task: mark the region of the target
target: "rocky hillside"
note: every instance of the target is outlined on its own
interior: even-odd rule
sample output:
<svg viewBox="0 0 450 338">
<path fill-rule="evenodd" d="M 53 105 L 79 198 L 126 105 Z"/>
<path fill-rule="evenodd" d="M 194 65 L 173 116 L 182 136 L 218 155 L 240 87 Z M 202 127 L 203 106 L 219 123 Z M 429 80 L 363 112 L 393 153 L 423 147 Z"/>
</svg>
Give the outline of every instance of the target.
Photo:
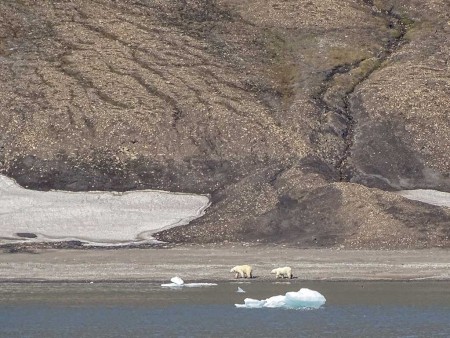
<svg viewBox="0 0 450 338">
<path fill-rule="evenodd" d="M 304 247 L 395 248 L 450 246 L 450 209 L 408 200 L 393 193 L 397 190 L 426 188 L 450 192 L 450 3 L 445 0 L 245 0 L 86 0 L 58 1 L 4 0 L 0 4 L 0 172 L 16 179 L 20 184 L 31 189 L 100 190 L 131 190 L 148 188 L 211 194 L 212 205 L 205 216 L 191 224 L 159 233 L 158 239 L 175 242 L 254 241 L 287 243 Z"/>
</svg>

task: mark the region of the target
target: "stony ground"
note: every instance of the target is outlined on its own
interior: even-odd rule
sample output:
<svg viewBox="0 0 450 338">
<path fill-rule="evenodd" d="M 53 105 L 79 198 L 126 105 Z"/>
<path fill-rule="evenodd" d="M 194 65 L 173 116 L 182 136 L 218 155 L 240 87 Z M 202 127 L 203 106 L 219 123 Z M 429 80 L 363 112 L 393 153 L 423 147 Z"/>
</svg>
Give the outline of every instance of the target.
<svg viewBox="0 0 450 338">
<path fill-rule="evenodd" d="M 16 179 L 23 186 L 35 189 L 98 190 L 128 190 L 148 188 L 211 194 L 213 203 L 205 217 L 188 226 L 159 233 L 159 239 L 174 242 L 220 242 L 226 240 L 285 242 L 302 247 L 397 248 L 450 247 L 450 209 L 407 200 L 389 191 L 424 188 L 450 192 L 450 64 L 450 2 L 443 0 L 289 0 L 285 1 L 187 0 L 136 1 L 90 0 L 58 1 L 4 0 L 0 2 L 0 172 Z"/>
<path fill-rule="evenodd" d="M 235 265 L 248 264 L 252 265 L 256 282 L 263 280 L 275 280 L 275 276 L 270 274 L 271 269 L 288 265 L 293 269 L 294 281 L 309 280 L 450 280 L 450 257 L 447 250 L 436 249 L 392 251 L 366 250 L 312 249 L 304 250 L 286 246 L 239 244 L 228 243 L 219 245 L 187 246 L 144 250 L 140 249 L 116 250 L 37 250 L 33 252 L 12 254 L 0 252 L 0 282 L 49 281 L 78 281 L 82 282 L 99 281 L 117 282 L 122 281 L 155 281 L 168 283 L 173 276 L 178 276 L 187 281 L 218 281 L 233 280 L 234 276 L 230 271 Z"/>
</svg>

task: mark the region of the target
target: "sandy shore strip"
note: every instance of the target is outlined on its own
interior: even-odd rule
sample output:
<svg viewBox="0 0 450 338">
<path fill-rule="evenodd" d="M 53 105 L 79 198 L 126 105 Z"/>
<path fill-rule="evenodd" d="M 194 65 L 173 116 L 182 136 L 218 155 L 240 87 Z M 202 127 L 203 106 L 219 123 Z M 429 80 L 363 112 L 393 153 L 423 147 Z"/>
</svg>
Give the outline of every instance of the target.
<svg viewBox="0 0 450 338">
<path fill-rule="evenodd" d="M 225 244 L 227 245 L 181 246 L 165 249 L 77 250 L 41 250 L 34 253 L 0 253 L 0 282 L 54 281 L 93 282 L 99 281 L 114 282 L 129 282 L 138 281 L 161 282 L 169 281 L 171 277 L 179 276 L 187 282 L 210 281 L 228 281 L 234 278 L 230 270 L 234 265 L 249 264 L 253 266 L 255 279 L 253 281 L 274 279 L 270 272 L 274 267 L 291 266 L 297 280 L 450 280 L 450 251 L 443 249 L 408 250 L 394 251 L 317 249 L 300 249 L 270 245 L 259 245 Z"/>
</svg>

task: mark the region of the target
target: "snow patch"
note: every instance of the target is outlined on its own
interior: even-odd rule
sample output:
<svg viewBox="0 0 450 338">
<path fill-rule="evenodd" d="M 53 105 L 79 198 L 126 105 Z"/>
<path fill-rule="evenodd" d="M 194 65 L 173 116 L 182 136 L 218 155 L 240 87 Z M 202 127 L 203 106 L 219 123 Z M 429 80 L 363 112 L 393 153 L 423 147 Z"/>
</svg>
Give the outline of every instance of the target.
<svg viewBox="0 0 450 338">
<path fill-rule="evenodd" d="M 443 207 L 450 207 L 450 193 L 435 190 L 423 189 L 417 189 L 415 190 L 406 190 L 398 191 L 397 193 L 402 196 L 408 199 L 419 201 L 425 203 Z"/>
<path fill-rule="evenodd" d="M 85 192 L 53 191 L 38 191 L 26 189 L 17 184 L 13 179 L 0 175 L 0 243 L 23 242 L 46 242 L 74 240 L 79 240 L 94 245 L 112 246 L 146 242 L 157 243 L 152 234 L 160 230 L 176 226 L 188 224 L 191 220 L 202 216 L 210 203 L 209 196 L 150 190 L 144 190 L 124 192 L 111 192 L 95 191 Z M 31 235 L 24 239 L 23 233 Z"/>
</svg>

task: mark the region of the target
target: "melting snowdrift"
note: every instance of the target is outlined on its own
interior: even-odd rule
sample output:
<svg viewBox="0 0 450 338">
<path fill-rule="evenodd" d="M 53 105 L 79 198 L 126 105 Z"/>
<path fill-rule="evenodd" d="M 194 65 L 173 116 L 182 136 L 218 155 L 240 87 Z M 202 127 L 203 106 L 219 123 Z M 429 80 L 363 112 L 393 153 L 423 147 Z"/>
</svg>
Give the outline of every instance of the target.
<svg viewBox="0 0 450 338">
<path fill-rule="evenodd" d="M 94 245 L 108 245 L 128 244 L 138 242 L 155 241 L 151 236 L 154 232 L 174 226 L 187 224 L 192 220 L 203 215 L 205 210 L 209 205 L 209 197 L 204 195 L 173 193 L 163 191 L 145 190 L 122 192 L 104 192 L 96 191 L 84 192 L 52 191 L 37 191 L 25 189 L 17 184 L 13 179 L 0 175 L 0 242 L 40 242 L 66 240 L 79 240 L 90 242 Z M 25 238 L 22 234 L 28 234 Z"/>
<path fill-rule="evenodd" d="M 299 309 L 307 309 L 312 308 L 316 309 L 322 306 L 327 301 L 323 295 L 316 291 L 305 288 L 301 288 L 298 292 L 288 292 L 284 295 L 280 295 L 271 297 L 264 300 L 260 300 L 248 298 L 244 299 L 244 304 L 234 304 L 238 308 L 276 308 Z"/>
<path fill-rule="evenodd" d="M 398 192 L 398 194 L 404 197 L 409 199 L 414 200 L 433 205 L 445 207 L 450 207 L 450 193 L 435 190 L 423 189 L 417 189 L 415 190 L 403 190 Z"/>
</svg>

